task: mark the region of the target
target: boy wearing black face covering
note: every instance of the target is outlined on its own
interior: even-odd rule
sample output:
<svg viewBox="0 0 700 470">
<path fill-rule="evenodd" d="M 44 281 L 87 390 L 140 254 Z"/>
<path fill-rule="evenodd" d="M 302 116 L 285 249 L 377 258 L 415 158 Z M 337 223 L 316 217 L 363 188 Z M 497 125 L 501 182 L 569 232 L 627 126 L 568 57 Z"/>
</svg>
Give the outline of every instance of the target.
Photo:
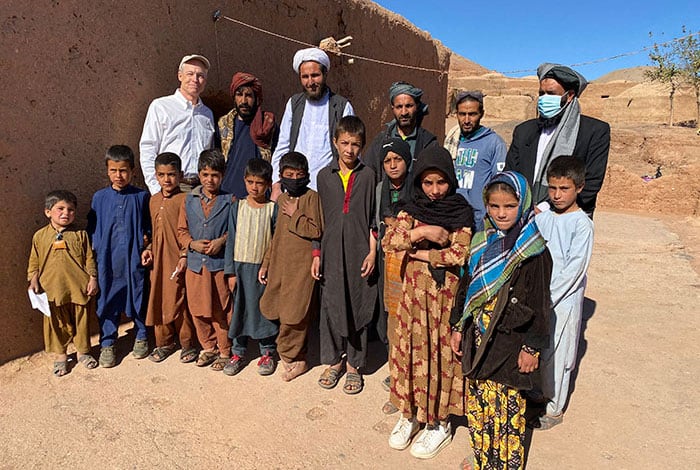
<svg viewBox="0 0 700 470">
<path fill-rule="evenodd" d="M 260 310 L 267 319 L 280 321 L 277 348 L 283 368 L 282 379 L 289 382 L 309 369 L 306 360 L 308 327 L 315 310 L 315 281 L 309 273 L 313 257 L 312 241 L 319 241 L 322 233 L 321 205 L 318 193 L 308 188 L 309 181 L 308 162 L 303 153 L 291 152 L 282 157 L 280 163 L 280 181 L 284 193 L 277 199 L 278 209 L 277 223 L 270 247 L 265 256 L 262 266 L 265 270 L 259 281 L 267 285 L 260 302 Z"/>
<path fill-rule="evenodd" d="M 394 222 L 400 207 L 411 199 L 411 185 L 408 181 L 408 170 L 412 164 L 412 157 L 409 145 L 402 138 L 388 137 L 383 141 L 381 146 L 380 161 L 383 174 L 381 181 L 377 184 L 375 197 L 376 203 L 375 223 L 378 228 L 378 240 L 381 241 L 388 225 Z M 393 331 L 395 327 L 395 318 L 402 291 L 401 267 L 403 259 L 403 253 L 389 253 L 387 256 L 378 244 L 377 265 L 379 272 L 378 282 L 379 296 L 379 310 L 376 320 L 376 330 L 379 337 L 389 351 Z M 388 400 L 382 407 L 382 411 L 386 414 L 392 414 L 399 410 Z M 390 375 L 382 381 L 382 385 L 388 393 L 390 387 Z"/>
</svg>

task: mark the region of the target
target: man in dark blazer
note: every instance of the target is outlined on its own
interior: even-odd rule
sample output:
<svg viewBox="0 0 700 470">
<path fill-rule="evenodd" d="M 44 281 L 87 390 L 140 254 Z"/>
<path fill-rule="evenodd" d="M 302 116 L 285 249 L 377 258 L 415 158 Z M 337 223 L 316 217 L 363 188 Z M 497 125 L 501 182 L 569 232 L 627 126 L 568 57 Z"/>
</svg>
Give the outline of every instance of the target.
<svg viewBox="0 0 700 470">
<path fill-rule="evenodd" d="M 605 122 L 581 114 L 578 98 L 587 85 L 585 78 L 571 68 L 557 64 L 544 63 L 538 67 L 538 77 L 540 81 L 538 105 L 538 117 L 524 122 L 514 129 L 512 142 L 506 157 L 505 169 L 517 171 L 524 175 L 533 188 L 533 200 L 537 204 L 548 200 L 546 172 L 550 161 L 561 155 L 572 155 L 583 161 L 586 169 L 585 185 L 577 200 L 579 206 L 592 218 L 596 205 L 596 199 L 603 182 L 607 165 L 610 142 L 610 126 Z"/>
</svg>

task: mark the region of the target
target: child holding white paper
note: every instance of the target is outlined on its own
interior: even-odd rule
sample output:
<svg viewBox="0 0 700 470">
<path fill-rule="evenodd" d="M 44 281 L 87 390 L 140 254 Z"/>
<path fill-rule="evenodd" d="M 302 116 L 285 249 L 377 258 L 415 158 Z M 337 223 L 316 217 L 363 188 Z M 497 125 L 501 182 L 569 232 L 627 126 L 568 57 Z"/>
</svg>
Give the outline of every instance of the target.
<svg viewBox="0 0 700 470">
<path fill-rule="evenodd" d="M 98 363 L 90 353 L 89 315 L 95 311 L 94 297 L 98 290 L 96 265 L 87 232 L 83 230 L 78 230 L 73 226 L 77 204 L 77 197 L 69 191 L 60 190 L 50 192 L 45 199 L 45 214 L 50 224 L 34 233 L 28 267 L 29 289 L 36 294 L 46 291 L 51 315 L 45 316 L 43 324 L 45 351 L 56 355 L 52 373 L 58 377 L 68 374 L 67 359 L 67 346 L 72 341 L 77 351 L 78 361 L 89 369 L 97 368 Z"/>
</svg>

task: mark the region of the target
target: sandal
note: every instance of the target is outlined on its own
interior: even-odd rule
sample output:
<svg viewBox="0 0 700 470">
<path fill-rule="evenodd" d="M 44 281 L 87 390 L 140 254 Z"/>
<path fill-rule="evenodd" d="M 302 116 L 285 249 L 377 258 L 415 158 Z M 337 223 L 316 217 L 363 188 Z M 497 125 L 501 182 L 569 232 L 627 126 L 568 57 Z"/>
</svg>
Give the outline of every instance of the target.
<svg viewBox="0 0 700 470">
<path fill-rule="evenodd" d="M 308 366 L 306 361 L 296 361 L 289 363 L 283 362 L 285 370 L 282 375 L 282 381 L 288 382 L 299 376 L 303 374 L 308 370 Z"/>
<path fill-rule="evenodd" d="M 363 381 L 362 377 L 359 373 L 353 372 L 348 372 L 346 375 L 346 379 L 343 387 L 343 391 L 347 394 L 352 395 L 360 393 L 363 389 Z"/>
<path fill-rule="evenodd" d="M 148 359 L 156 363 L 162 362 L 164 360 L 173 353 L 176 349 L 176 345 L 174 343 L 167 346 L 163 346 L 154 348 L 152 352 L 149 354 Z"/>
<path fill-rule="evenodd" d="M 388 376 L 381 382 L 382 387 L 386 392 L 390 392 L 391 386 L 391 378 L 392 377 Z"/>
<path fill-rule="evenodd" d="M 195 361 L 198 357 L 198 353 L 196 349 L 192 348 L 182 349 L 180 356 L 180 362 L 183 363 L 190 363 Z"/>
<path fill-rule="evenodd" d="M 219 357 L 218 353 L 211 351 L 201 351 L 197 359 L 196 364 L 199 367 L 205 367 L 211 364 Z"/>
<path fill-rule="evenodd" d="M 94 369 L 98 367 L 98 363 L 96 359 L 92 356 L 89 354 L 79 354 L 78 358 L 78 362 L 80 362 L 87 369 Z"/>
<path fill-rule="evenodd" d="M 383 414 L 389 415 L 398 412 L 398 408 L 390 401 L 388 401 L 383 405 L 381 410 Z"/>
<path fill-rule="evenodd" d="M 324 371 L 319 378 L 318 381 L 319 386 L 325 389 L 330 389 L 334 388 L 337 384 L 339 380 L 341 373 L 341 369 L 337 370 L 329 366 Z"/>
<path fill-rule="evenodd" d="M 68 372 L 67 363 L 67 361 L 55 361 L 53 365 L 53 372 L 54 376 L 59 377 L 65 376 Z"/>
<path fill-rule="evenodd" d="M 223 371 L 225 367 L 228 363 L 230 358 L 226 357 L 218 356 L 211 364 L 210 368 L 215 371 Z"/>
</svg>

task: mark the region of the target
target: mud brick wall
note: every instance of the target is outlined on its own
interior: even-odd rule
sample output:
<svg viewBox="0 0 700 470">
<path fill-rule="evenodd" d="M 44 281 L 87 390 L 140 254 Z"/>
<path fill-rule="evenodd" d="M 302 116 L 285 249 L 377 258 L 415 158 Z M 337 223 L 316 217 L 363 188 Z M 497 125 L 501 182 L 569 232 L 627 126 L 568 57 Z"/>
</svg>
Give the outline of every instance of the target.
<svg viewBox="0 0 700 470">
<path fill-rule="evenodd" d="M 433 69 L 448 70 L 449 54 L 441 45 L 403 19 L 368 1 L 256 0 L 184 2 L 180 0 L 100 2 L 4 0 L 0 6 L 0 62 L 9 86 L 0 97 L 0 113 L 3 125 L 0 134 L 0 167 L 2 176 L 0 214 L 4 222 L 0 252 L 0 363 L 42 349 L 41 314 L 30 309 L 26 291 L 26 268 L 32 233 L 47 223 L 43 213 L 43 197 L 49 190 L 63 188 L 75 192 L 79 198 L 78 219 L 83 226 L 93 192 L 107 184 L 102 155 L 111 144 L 124 143 L 137 150 L 146 109 L 152 99 L 171 93 L 177 88 L 176 69 L 182 55 L 196 52 L 206 55 L 213 63 L 203 100 L 219 115 L 232 106 L 227 87 L 233 73 L 242 70 L 256 74 L 264 82 L 264 107 L 281 117 L 286 99 L 301 88 L 290 64 L 294 53 L 301 46 L 222 20 L 214 24 L 211 13 L 220 8 L 224 15 L 315 45 L 324 37 L 353 35 L 352 46 L 345 50 L 353 54 Z M 442 139 L 447 80 L 439 75 L 356 60 L 354 64 L 333 56 L 328 85 L 351 100 L 359 116 L 366 122 L 370 139 L 391 116 L 387 106 L 387 89 L 392 82 L 403 79 L 423 88 L 432 112 L 423 123 Z"/>
</svg>

